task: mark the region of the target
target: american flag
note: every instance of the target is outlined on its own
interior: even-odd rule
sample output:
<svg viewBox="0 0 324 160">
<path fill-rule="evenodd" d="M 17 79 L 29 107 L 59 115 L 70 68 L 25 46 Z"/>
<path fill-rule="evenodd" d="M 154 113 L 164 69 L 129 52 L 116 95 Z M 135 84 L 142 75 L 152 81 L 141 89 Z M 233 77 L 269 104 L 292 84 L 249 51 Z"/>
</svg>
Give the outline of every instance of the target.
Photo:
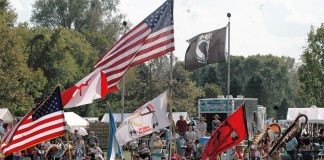
<svg viewBox="0 0 324 160">
<path fill-rule="evenodd" d="M 64 107 L 69 108 L 92 103 L 96 99 L 103 98 L 109 93 L 118 90 L 118 83 L 129 68 L 168 53 L 174 51 L 174 40 L 173 17 L 173 0 L 168 0 L 141 22 L 119 39 L 102 57 L 94 66 L 95 70 L 73 86 L 62 92 L 62 98 Z"/>
<path fill-rule="evenodd" d="M 95 68 L 100 69 L 104 74 L 108 83 L 108 91 L 110 87 L 111 88 L 116 87 L 118 83 L 125 73 L 127 69 L 135 65 L 140 64 L 149 60 L 156 58 L 160 56 L 174 51 L 174 40 L 173 17 L 173 0 L 168 0 L 163 4 L 140 23 L 137 25 L 118 40 L 113 47 L 106 52 L 103 57 L 99 60 L 95 66 Z"/>
<path fill-rule="evenodd" d="M 1 153 L 6 156 L 16 151 L 23 150 L 47 140 L 49 140 L 61 136 L 65 134 L 65 124 L 63 108 L 60 93 L 59 86 L 54 91 L 52 95 L 47 98 L 43 103 L 39 105 L 34 108 L 28 113 L 25 116 L 13 129 L 6 134 L 2 141 L 2 145 L 0 148 Z"/>
</svg>

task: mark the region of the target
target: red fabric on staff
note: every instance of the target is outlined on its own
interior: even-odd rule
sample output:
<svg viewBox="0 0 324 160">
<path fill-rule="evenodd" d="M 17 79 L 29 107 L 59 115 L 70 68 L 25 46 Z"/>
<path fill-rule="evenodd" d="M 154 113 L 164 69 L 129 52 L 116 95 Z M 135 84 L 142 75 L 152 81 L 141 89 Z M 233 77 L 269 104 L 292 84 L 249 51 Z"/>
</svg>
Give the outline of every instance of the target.
<svg viewBox="0 0 324 160">
<path fill-rule="evenodd" d="M 215 159 L 217 155 L 218 155 L 230 148 L 236 145 L 246 138 L 248 135 L 246 123 L 244 113 L 244 104 L 243 104 L 224 121 L 218 129 L 214 132 L 207 145 L 203 153 L 203 160 L 207 159 L 207 158 L 211 159 Z"/>
</svg>

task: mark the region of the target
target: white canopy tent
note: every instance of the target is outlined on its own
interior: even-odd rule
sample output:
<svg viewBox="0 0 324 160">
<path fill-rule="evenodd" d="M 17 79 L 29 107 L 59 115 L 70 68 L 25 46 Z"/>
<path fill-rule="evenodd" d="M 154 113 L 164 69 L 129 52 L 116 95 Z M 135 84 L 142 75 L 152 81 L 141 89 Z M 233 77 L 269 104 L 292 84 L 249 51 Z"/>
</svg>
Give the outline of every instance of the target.
<svg viewBox="0 0 324 160">
<path fill-rule="evenodd" d="M 180 115 L 183 115 L 185 120 L 189 121 L 189 116 L 187 112 L 173 112 L 172 115 L 173 121 L 176 123 L 179 119 Z M 121 123 L 121 113 L 113 113 L 114 119 L 116 124 L 117 123 Z M 108 123 L 109 123 L 109 113 L 105 113 L 102 119 L 101 118 L 101 122 Z M 131 116 L 132 113 L 124 113 L 124 120 L 130 116 Z"/>
<path fill-rule="evenodd" d="M 80 127 L 87 128 L 89 127 L 89 122 L 77 114 L 73 112 L 64 112 L 65 120 L 66 121 L 68 126 L 72 128 L 70 129 L 75 129 Z"/>
<path fill-rule="evenodd" d="M 4 123 L 8 123 L 11 122 L 12 124 L 13 120 L 13 117 L 8 108 L 0 108 L 0 119 L 2 119 Z"/>
<path fill-rule="evenodd" d="M 287 119 L 288 122 L 293 122 L 298 115 L 299 113 L 307 115 L 308 119 L 308 123 L 317 123 L 324 124 L 324 108 L 319 108 L 315 106 L 311 106 L 313 107 L 305 108 L 288 108 Z"/>
</svg>

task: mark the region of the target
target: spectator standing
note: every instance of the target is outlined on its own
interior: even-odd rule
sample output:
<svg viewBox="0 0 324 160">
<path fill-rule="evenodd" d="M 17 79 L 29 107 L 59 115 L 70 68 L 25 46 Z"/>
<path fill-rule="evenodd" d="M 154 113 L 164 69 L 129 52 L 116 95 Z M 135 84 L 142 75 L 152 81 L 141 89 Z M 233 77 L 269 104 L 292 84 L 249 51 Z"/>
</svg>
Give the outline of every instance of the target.
<svg viewBox="0 0 324 160">
<path fill-rule="evenodd" d="M 193 145 L 194 145 L 195 140 L 197 140 L 197 135 L 193 130 L 191 125 L 190 127 L 189 125 L 188 130 L 185 135 L 186 136 L 186 140 Z"/>
<path fill-rule="evenodd" d="M 212 134 L 221 124 L 221 120 L 220 122 L 218 114 L 215 114 L 214 119 L 212 122 Z"/>
<path fill-rule="evenodd" d="M 203 149 L 202 145 L 201 145 L 199 140 L 195 140 L 194 145 L 193 152 L 194 150 L 194 157 L 197 159 L 201 159 L 202 155 Z"/>
<path fill-rule="evenodd" d="M 150 154 L 150 150 L 145 143 L 142 143 L 140 147 L 138 149 L 138 155 L 139 155 L 141 159 L 149 159 Z"/>
<path fill-rule="evenodd" d="M 13 123 L 9 122 L 6 127 L 6 132 L 9 132 L 12 128 L 12 124 Z"/>
<path fill-rule="evenodd" d="M 152 160 L 156 160 L 160 158 L 162 155 L 163 154 L 162 149 L 163 149 L 163 145 L 162 141 L 161 141 L 159 136 L 157 136 L 154 142 L 154 144 L 152 152 Z"/>
<path fill-rule="evenodd" d="M 22 155 L 21 151 L 17 151 L 13 153 L 13 160 L 22 160 Z"/>
<path fill-rule="evenodd" d="M 198 139 L 199 139 L 204 136 L 205 136 L 207 131 L 206 132 L 207 126 L 207 124 L 205 122 L 205 118 L 203 117 L 202 116 L 197 124 L 196 129 L 197 129 Z"/>
<path fill-rule="evenodd" d="M 36 152 L 34 145 L 33 147 L 27 148 L 25 151 L 25 156 L 23 157 L 28 157 L 32 160 L 34 160 Z"/>
<path fill-rule="evenodd" d="M 95 143 L 91 143 L 90 146 L 91 147 L 90 150 L 90 154 L 94 155 L 94 158 L 97 160 L 104 160 L 103 155 L 103 153 L 100 147 Z"/>
<path fill-rule="evenodd" d="M 84 142 L 81 137 L 77 137 L 77 141 L 75 143 L 75 151 L 74 160 L 84 160 L 82 159 L 86 156 L 85 153 L 86 153 L 85 148 Z"/>
<path fill-rule="evenodd" d="M 55 157 L 55 160 L 59 160 L 63 159 L 64 154 L 66 150 L 65 146 L 61 139 L 59 138 L 58 137 L 55 141 L 55 142 L 58 147 L 58 149 L 54 157 Z"/>
<path fill-rule="evenodd" d="M 324 144 L 324 128 L 321 128 L 319 131 L 319 136 L 320 144 L 323 144 Z M 323 145 L 323 146 L 324 146 L 324 145 Z"/>
<path fill-rule="evenodd" d="M 186 130 L 187 132 L 187 126 L 188 128 L 186 120 L 185 121 L 183 115 L 180 115 L 179 119 L 180 118 L 176 123 L 176 129 L 179 135 L 181 136 L 185 136 Z"/>
<path fill-rule="evenodd" d="M 51 145 L 50 141 L 47 140 L 47 141 L 42 142 L 41 145 L 41 151 L 42 149 L 45 153 Z"/>
<path fill-rule="evenodd" d="M 297 159 L 297 150 L 298 142 L 296 138 L 294 137 L 289 141 L 287 142 L 286 146 L 286 150 L 288 154 L 290 157 L 290 159 Z"/>
<path fill-rule="evenodd" d="M 71 140 L 73 144 L 76 143 L 78 136 L 79 138 L 78 130 L 76 129 L 75 128 L 74 132 L 71 137 Z"/>
<path fill-rule="evenodd" d="M 90 131 L 90 132 L 89 136 L 87 140 L 87 144 L 89 145 L 93 143 L 95 143 L 98 147 L 99 145 L 99 141 L 97 137 L 97 135 L 96 137 L 94 131 Z"/>
<path fill-rule="evenodd" d="M 156 131 L 154 131 L 150 138 L 149 145 L 150 149 L 152 150 L 154 146 L 154 143 L 156 139 L 156 137 L 160 136 L 160 131 L 158 130 Z"/>
<path fill-rule="evenodd" d="M 54 145 L 51 145 L 48 149 L 45 154 L 46 160 L 55 160 L 55 156 L 59 149 L 59 146 L 55 145 L 57 144 L 52 144 Z"/>
</svg>

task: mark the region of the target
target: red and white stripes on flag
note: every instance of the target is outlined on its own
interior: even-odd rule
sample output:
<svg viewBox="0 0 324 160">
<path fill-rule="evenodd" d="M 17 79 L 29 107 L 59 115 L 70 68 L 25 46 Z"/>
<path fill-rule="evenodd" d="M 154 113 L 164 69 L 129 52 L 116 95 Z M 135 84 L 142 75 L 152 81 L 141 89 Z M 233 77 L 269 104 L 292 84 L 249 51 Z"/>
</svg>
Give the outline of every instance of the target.
<svg viewBox="0 0 324 160">
<path fill-rule="evenodd" d="M 59 137 L 65 134 L 65 122 L 63 108 L 60 96 L 59 88 L 57 88 L 51 96 L 46 99 L 46 101 L 36 108 L 35 108 L 25 115 L 25 117 L 11 130 L 6 134 L 1 144 L 0 150 L 2 154 L 6 156 L 16 151 L 23 150 L 36 145 L 44 141 Z"/>
<path fill-rule="evenodd" d="M 169 53 L 174 50 L 174 43 L 173 26 L 170 26 L 153 33 L 151 33 L 151 30 L 146 23 L 141 23 L 132 30 L 131 30 L 129 34 L 121 38 L 121 40 L 117 42 L 115 46 L 108 51 L 106 55 L 94 66 L 101 69 L 105 75 L 108 82 L 108 88 L 116 86 L 119 81 L 123 76 L 129 67 L 139 64 L 158 57 L 165 54 Z"/>
<path fill-rule="evenodd" d="M 63 104 L 65 108 L 69 108 L 91 103 L 95 99 L 103 97 L 108 93 L 118 90 L 118 83 L 130 67 L 137 65 L 171 52 L 174 51 L 174 40 L 173 17 L 173 0 L 168 0 L 141 22 L 119 39 L 104 55 L 94 66 L 95 70 L 82 80 L 72 87 L 64 91 L 62 95 Z M 90 91 L 93 93 L 85 93 Z"/>
</svg>

